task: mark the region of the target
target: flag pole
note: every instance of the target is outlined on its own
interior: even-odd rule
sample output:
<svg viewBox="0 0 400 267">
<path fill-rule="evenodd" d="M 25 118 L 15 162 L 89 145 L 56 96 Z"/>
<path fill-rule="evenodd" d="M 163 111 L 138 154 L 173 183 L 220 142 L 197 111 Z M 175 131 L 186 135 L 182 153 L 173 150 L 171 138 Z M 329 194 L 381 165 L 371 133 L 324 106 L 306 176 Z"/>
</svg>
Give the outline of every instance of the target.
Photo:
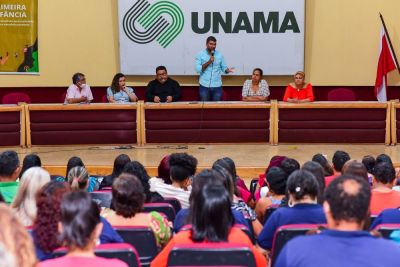
<svg viewBox="0 0 400 267">
<path fill-rule="evenodd" d="M 387 37 L 388 42 L 395 61 L 396 67 L 400 75 L 400 69 L 398 61 L 394 50 L 393 47 L 389 34 L 387 30 L 385 22 L 383 17 L 381 13 L 379 13 L 380 17 L 381 20 L 384 28 L 385 33 Z"/>
</svg>

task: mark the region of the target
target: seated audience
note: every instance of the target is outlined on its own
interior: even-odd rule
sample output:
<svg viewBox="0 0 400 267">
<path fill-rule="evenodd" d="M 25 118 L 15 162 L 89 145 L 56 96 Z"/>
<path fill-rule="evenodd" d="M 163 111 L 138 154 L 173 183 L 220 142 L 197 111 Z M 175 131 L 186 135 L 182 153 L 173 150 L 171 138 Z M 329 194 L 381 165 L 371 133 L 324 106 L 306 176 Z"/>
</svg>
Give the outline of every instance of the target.
<svg viewBox="0 0 400 267">
<path fill-rule="evenodd" d="M 132 87 L 127 87 L 126 84 L 126 79 L 125 75 L 121 73 L 116 73 L 112 81 L 111 86 L 107 88 L 107 98 L 110 103 L 125 103 L 134 102 L 138 101 L 138 97 L 136 96 L 134 91 Z"/>
<path fill-rule="evenodd" d="M 268 99 L 269 93 L 270 95 L 269 88 L 267 83 L 263 78 L 263 73 L 262 69 L 258 68 L 257 68 L 253 70 L 253 71 L 251 79 L 245 81 L 245 82 L 242 89 L 242 100 L 245 101 L 265 101 Z"/>
<path fill-rule="evenodd" d="M 24 226 L 31 226 L 36 218 L 37 211 L 36 204 L 36 194 L 46 183 L 50 182 L 50 174 L 45 170 L 40 167 L 31 167 L 22 175 L 17 193 L 15 198 L 10 207 L 11 207 L 16 214 L 19 219 Z"/>
<path fill-rule="evenodd" d="M 100 219 L 100 212 L 99 208 L 92 200 L 90 196 L 87 192 L 79 191 L 75 191 L 67 194 L 63 197 L 60 210 L 61 218 L 61 230 L 60 239 L 62 244 L 67 247 L 68 251 L 66 256 L 42 262 L 37 267 L 58 266 L 93 266 L 104 267 L 108 266 L 119 267 L 127 267 L 127 264 L 117 259 L 107 259 L 96 256 L 94 252 L 99 237 L 102 231 L 103 226 Z"/>
<path fill-rule="evenodd" d="M 168 77 L 167 69 L 163 66 L 158 66 L 156 69 L 156 80 L 150 81 L 147 86 L 146 93 L 146 97 L 147 101 L 152 102 L 158 103 L 163 102 L 174 102 L 179 100 L 181 96 L 181 90 L 180 86 L 178 82 Z"/>
<path fill-rule="evenodd" d="M 294 78 L 294 83 L 290 83 L 286 88 L 284 96 L 283 101 L 293 103 L 298 103 L 313 102 L 314 98 L 312 86 L 310 83 L 306 84 L 304 80 L 305 78 L 305 73 L 301 71 L 299 71 L 295 73 Z"/>
<path fill-rule="evenodd" d="M 375 229 L 378 225 L 383 224 L 400 224 L 400 208 L 394 208 L 392 209 L 386 209 L 381 212 L 373 221 L 370 227 L 371 230 Z"/>
<path fill-rule="evenodd" d="M 283 207 L 279 208 L 272 214 L 264 225 L 263 229 L 258 238 L 258 243 L 261 248 L 268 250 L 272 249 L 272 243 L 275 232 L 280 226 L 294 224 L 325 224 L 326 220 L 321 205 L 317 204 L 317 199 L 319 192 L 319 186 L 317 181 L 313 174 L 304 170 L 297 170 L 289 176 L 287 184 L 287 189 L 289 196 L 288 207 Z"/>
<path fill-rule="evenodd" d="M 300 165 L 298 161 L 292 158 L 285 158 L 282 162 L 280 166 L 280 167 L 286 174 L 288 178 L 294 171 L 295 171 L 300 169 Z M 288 195 L 287 194 L 282 200 L 280 206 L 283 207 L 288 205 L 289 198 L 288 200 Z"/>
<path fill-rule="evenodd" d="M 161 196 L 166 197 L 173 197 L 179 200 L 181 204 L 182 208 L 189 208 L 189 198 L 191 187 L 190 188 L 191 181 L 191 177 L 195 174 L 197 166 L 197 159 L 192 156 L 185 153 L 175 153 L 170 155 L 169 159 L 170 171 L 170 176 L 172 183 L 171 185 L 164 183 L 162 179 L 154 177 L 149 180 L 150 184 L 150 191 L 154 192 L 158 192 Z"/>
<path fill-rule="evenodd" d="M 114 180 L 121 174 L 123 169 L 125 165 L 126 164 L 131 161 L 130 157 L 128 155 L 124 154 L 120 154 L 115 158 L 112 173 L 109 175 L 105 176 L 101 182 L 99 189 L 101 190 L 102 189 L 105 187 L 111 187 Z"/>
<path fill-rule="evenodd" d="M 141 183 L 143 187 L 145 195 L 145 203 L 151 203 L 164 202 L 164 199 L 159 193 L 150 191 L 150 185 L 149 183 L 150 177 L 147 172 L 143 165 L 140 162 L 136 161 L 131 161 L 133 162 L 129 162 L 124 166 L 123 171 L 123 173 L 125 173 L 133 175 L 137 177 Z"/>
<path fill-rule="evenodd" d="M 207 184 L 214 181 L 219 180 L 222 184 L 225 179 L 221 175 L 221 174 L 214 170 L 205 169 L 195 176 L 193 180 L 192 189 L 189 200 L 190 202 L 190 206 L 193 206 L 193 201 L 198 198 L 195 196 L 200 193 L 203 187 Z M 174 223 L 174 232 L 176 233 L 180 231 L 182 227 L 186 225 L 191 223 L 191 219 L 189 215 L 189 208 L 184 208 L 179 211 L 176 215 Z M 235 224 L 240 224 L 246 226 L 250 231 L 250 227 L 243 215 L 243 213 L 236 210 L 231 205 L 232 212 L 234 219 Z"/>
<path fill-rule="evenodd" d="M 145 199 L 144 190 L 142 185 L 138 178 L 130 174 L 122 173 L 114 182 L 112 188 L 112 206 L 114 210 L 107 209 L 103 210 L 102 215 L 114 226 L 143 226 L 150 227 L 153 231 L 158 245 L 163 246 L 169 241 L 171 234 L 169 223 L 166 218 L 165 218 L 157 212 L 153 211 L 149 213 L 142 212 L 143 206 Z"/>
<path fill-rule="evenodd" d="M 216 181 L 204 186 L 198 194 L 194 195 L 193 204 L 190 209 L 192 229 L 182 231 L 176 234 L 162 251 L 156 257 L 151 264 L 152 267 L 160 267 L 167 266 L 168 256 L 175 245 L 200 243 L 204 242 L 217 243 L 222 242 L 233 243 L 246 246 L 253 252 L 257 267 L 265 267 L 267 264 L 265 257 L 258 251 L 254 247 L 247 235 L 240 229 L 233 227 L 234 221 L 231 209 L 231 202 L 229 194 L 224 186 Z"/>
<path fill-rule="evenodd" d="M 317 181 L 319 186 L 319 194 L 317 199 L 317 203 L 322 205 L 323 201 L 323 196 L 325 189 L 325 178 L 323 169 L 321 165 L 316 162 L 310 161 L 308 161 L 303 165 L 301 169 L 307 171 L 308 171 L 313 174 Z"/>
<path fill-rule="evenodd" d="M 374 157 L 370 155 L 369 155 L 362 157 L 362 164 L 366 167 L 368 174 L 368 179 L 370 183 L 370 185 L 372 185 L 373 175 L 373 170 L 376 162 Z"/>
<path fill-rule="evenodd" d="M 68 160 L 65 178 L 67 178 L 71 169 L 75 167 L 85 167 L 85 166 L 81 158 L 74 156 Z M 94 177 L 90 177 L 89 175 L 89 180 L 87 190 L 88 192 L 97 191 L 100 186 L 100 182 Z"/>
<path fill-rule="evenodd" d="M 37 209 L 37 214 L 32 233 L 36 251 L 37 258 L 41 261 L 48 259 L 53 258 L 53 251 L 62 245 L 59 240 L 58 225 L 60 223 L 61 217 L 60 207 L 63 196 L 70 191 L 69 184 L 55 181 L 52 181 L 43 186 L 43 188 L 38 193 L 36 197 Z M 118 235 L 107 220 L 102 217 L 100 219 L 103 225 L 101 234 L 99 239 L 101 244 L 108 243 L 121 243 L 123 242 L 122 238 Z"/>
<path fill-rule="evenodd" d="M 334 175 L 334 171 L 332 165 L 330 164 L 325 156 L 319 153 L 317 154 L 316 154 L 312 157 L 312 161 L 315 162 L 319 163 L 322 167 L 324 171 L 324 176 L 330 176 Z"/>
<path fill-rule="evenodd" d="M 167 155 L 163 157 L 163 158 L 160 162 L 158 168 L 158 173 L 157 177 L 162 179 L 163 180 L 165 184 L 172 184 L 172 182 L 170 178 L 170 170 L 169 161 L 170 155 Z"/>
<path fill-rule="evenodd" d="M 271 207 L 277 207 L 281 204 L 282 200 L 285 196 L 287 179 L 288 177 L 282 169 L 278 167 L 271 167 L 268 172 L 265 176 L 266 176 L 265 183 L 269 190 L 267 195 L 260 198 L 257 202 L 255 210 L 257 217 L 260 222 L 264 222 L 265 221 L 264 217 L 267 209 Z"/>
<path fill-rule="evenodd" d="M 84 191 L 88 191 L 89 179 L 89 175 L 87 171 L 84 167 L 76 166 L 78 167 L 73 167 L 69 172 L 67 178 L 69 185 L 70 183 L 71 189 L 72 191 L 76 191 L 80 190 Z"/>
<path fill-rule="evenodd" d="M 287 158 L 285 156 L 281 156 L 277 155 L 272 157 L 266 170 L 264 173 L 259 175 L 258 183 L 258 187 L 254 195 L 256 202 L 260 197 L 260 190 L 264 185 L 265 187 L 265 174 L 266 173 L 268 173 L 270 168 L 275 167 L 281 167 L 281 163 Z"/>
<path fill-rule="evenodd" d="M 14 151 L 5 151 L 0 154 L 0 192 L 8 204 L 12 202 L 17 192 L 18 188 L 18 182 L 15 181 L 18 177 L 21 169 L 19 159 L 17 153 Z"/>
<path fill-rule="evenodd" d="M 274 267 L 281 267 L 291 266 L 303 267 L 335 267 L 339 266 L 348 267 L 396 266 L 400 257 L 400 249 L 391 241 L 374 237 L 367 232 L 362 230 L 368 219 L 369 215 L 369 206 L 371 194 L 368 183 L 360 177 L 344 175 L 332 181 L 326 190 L 325 195 L 324 210 L 328 223 L 328 230 L 322 230 L 320 234 L 298 237 L 289 241 L 280 253 Z"/>
<path fill-rule="evenodd" d="M 86 84 L 86 79 L 84 74 L 80 73 L 75 73 L 72 78 L 72 80 L 73 84 L 69 86 L 64 103 L 66 104 L 85 103 L 89 103 L 93 100 L 93 96 L 89 85 Z"/>
<path fill-rule="evenodd" d="M 392 165 L 386 162 L 381 162 L 376 164 L 374 168 L 374 175 L 372 192 L 371 201 L 371 214 L 375 215 L 381 213 L 384 209 L 393 208 L 398 208 L 400 205 L 400 192 L 391 189 L 395 183 L 395 170 Z"/>
<path fill-rule="evenodd" d="M 345 163 L 351 159 L 349 154 L 347 152 L 338 150 L 334 154 L 332 160 L 334 170 L 334 174 L 325 178 L 326 187 L 327 186 L 328 186 L 330 182 L 340 175 L 342 174 L 342 170 Z"/>
<path fill-rule="evenodd" d="M 0 266 L 5 267 L 35 267 L 37 262 L 34 251 L 34 247 L 31 239 L 28 233 L 17 217 L 12 211 L 12 210 L 3 203 L 0 203 L 0 251 L 3 250 L 3 252 L 8 254 L 5 260 L 0 254 Z M 8 266 L 7 263 L 13 264 Z"/>
<path fill-rule="evenodd" d="M 22 177 L 26 170 L 27 170 L 32 167 L 40 167 L 42 166 L 40 157 L 37 155 L 32 153 L 25 156 L 23 162 L 20 174 L 19 173 L 19 177 Z"/>
<path fill-rule="evenodd" d="M 359 176 L 363 178 L 367 181 L 370 182 L 368 176 L 367 170 L 365 166 L 361 162 L 354 160 L 350 160 L 346 162 L 342 170 L 343 174 L 347 174 L 357 176 Z M 372 180 L 371 183 L 369 184 L 372 184 Z"/>
</svg>

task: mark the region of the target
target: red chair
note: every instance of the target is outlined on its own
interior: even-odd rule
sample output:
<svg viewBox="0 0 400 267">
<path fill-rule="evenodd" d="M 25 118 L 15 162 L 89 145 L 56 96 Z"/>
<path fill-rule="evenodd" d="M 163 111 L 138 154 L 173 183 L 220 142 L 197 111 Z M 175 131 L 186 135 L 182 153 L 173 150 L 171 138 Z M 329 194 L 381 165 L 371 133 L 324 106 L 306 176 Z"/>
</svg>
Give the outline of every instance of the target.
<svg viewBox="0 0 400 267">
<path fill-rule="evenodd" d="M 273 265 L 277 258 L 280 252 L 283 248 L 286 243 L 293 238 L 301 235 L 305 235 L 308 231 L 312 230 L 317 229 L 322 226 L 326 226 L 327 225 L 305 224 L 295 224 L 291 225 L 285 225 L 278 228 L 275 233 L 272 244 L 271 255 L 271 266 L 275 266 Z"/>
<path fill-rule="evenodd" d="M 353 91 L 353 90 L 345 88 L 336 88 L 338 89 L 331 90 L 328 94 L 328 101 L 356 101 L 356 97 L 354 92 Z"/>
<path fill-rule="evenodd" d="M 171 197 L 165 197 L 164 199 L 164 203 L 168 203 L 172 205 L 174 207 L 175 213 L 177 213 L 182 209 L 181 204 L 178 199 Z"/>
<path fill-rule="evenodd" d="M 100 245 L 95 248 L 95 254 L 100 257 L 112 259 L 116 258 L 126 263 L 130 267 L 141 267 L 138 254 L 136 250 L 132 245 L 125 243 L 114 243 L 112 244 L 104 244 Z M 54 253 L 54 258 L 65 256 L 67 252 L 67 248 L 58 248 Z"/>
<path fill-rule="evenodd" d="M 221 101 L 227 101 L 228 99 L 227 93 L 223 90 L 222 91 Z"/>
<path fill-rule="evenodd" d="M 102 103 L 108 103 L 109 102 L 107 96 L 108 95 L 103 95 L 102 98 Z"/>
<path fill-rule="evenodd" d="M 382 234 L 382 238 L 383 237 L 386 239 L 390 239 L 390 235 L 391 235 L 393 231 L 400 230 L 400 224 L 379 224 L 373 229 L 375 230 Z"/>
<path fill-rule="evenodd" d="M 133 226 L 112 226 L 122 238 L 125 242 L 135 247 L 137 250 L 142 267 L 143 266 L 149 266 L 151 262 L 159 252 L 154 234 L 151 228 L 147 227 Z"/>
<path fill-rule="evenodd" d="M 20 102 L 24 102 L 30 104 L 31 102 L 29 95 L 19 92 L 14 92 L 16 93 L 11 93 L 7 94 L 2 97 L 2 104 L 17 104 Z"/>
<path fill-rule="evenodd" d="M 169 254 L 167 266 L 175 267 L 202 266 L 237 266 L 256 267 L 256 264 L 254 255 L 250 248 L 241 244 L 237 244 L 221 242 L 222 243 L 203 243 L 195 244 L 175 245 Z"/>
<path fill-rule="evenodd" d="M 64 92 L 61 97 L 61 103 L 65 103 L 67 92 Z"/>
</svg>

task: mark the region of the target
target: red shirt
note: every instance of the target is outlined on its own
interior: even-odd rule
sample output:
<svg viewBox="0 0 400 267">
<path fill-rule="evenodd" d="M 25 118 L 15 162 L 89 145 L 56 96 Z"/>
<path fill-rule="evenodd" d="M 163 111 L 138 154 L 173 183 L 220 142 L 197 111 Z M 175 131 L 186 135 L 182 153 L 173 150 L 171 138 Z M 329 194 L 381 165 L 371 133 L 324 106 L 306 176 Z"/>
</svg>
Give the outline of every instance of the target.
<svg viewBox="0 0 400 267">
<path fill-rule="evenodd" d="M 44 261 L 39 263 L 37 267 L 51 267 L 55 266 L 60 267 L 72 267 L 85 266 L 108 267 L 110 266 L 115 267 L 128 267 L 128 265 L 122 261 L 118 259 L 108 259 L 100 257 L 83 257 L 67 256 L 58 258 Z"/>
<path fill-rule="evenodd" d="M 289 98 L 296 98 L 299 100 L 303 100 L 309 98 L 310 102 L 314 101 L 314 97 L 313 93 L 312 86 L 309 82 L 306 86 L 301 89 L 297 89 L 294 84 L 290 84 L 286 87 L 285 94 L 283 100 L 283 101 L 287 102 Z"/>
<path fill-rule="evenodd" d="M 194 244 L 191 238 L 191 230 L 182 230 L 174 236 L 166 246 L 156 257 L 151 263 L 150 267 L 166 267 L 167 265 L 169 253 L 176 244 Z M 233 227 L 230 232 L 228 238 L 228 243 L 242 244 L 250 248 L 254 255 L 257 267 L 263 267 L 267 266 L 267 262 L 265 257 L 257 250 L 255 248 L 251 241 L 243 231 L 237 228 Z"/>
<path fill-rule="evenodd" d="M 392 190 L 387 192 L 383 192 L 376 190 L 372 190 L 371 193 L 371 203 L 370 208 L 371 214 L 376 215 L 378 214 L 385 209 L 392 208 L 396 208 L 400 207 L 400 192 L 399 192 Z"/>
</svg>

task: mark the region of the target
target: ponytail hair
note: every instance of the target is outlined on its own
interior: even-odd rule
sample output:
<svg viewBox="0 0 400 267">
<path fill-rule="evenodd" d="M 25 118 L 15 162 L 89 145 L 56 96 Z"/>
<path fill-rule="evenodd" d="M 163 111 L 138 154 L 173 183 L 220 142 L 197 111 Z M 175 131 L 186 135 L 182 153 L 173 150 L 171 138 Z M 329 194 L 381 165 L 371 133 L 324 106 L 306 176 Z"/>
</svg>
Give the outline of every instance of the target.
<svg viewBox="0 0 400 267">
<path fill-rule="evenodd" d="M 84 167 L 74 167 L 69 171 L 67 179 L 68 179 L 68 183 L 70 184 L 72 192 L 73 191 L 77 191 L 81 190 L 85 191 L 88 185 L 89 177 L 89 175 L 87 171 Z"/>
<path fill-rule="evenodd" d="M 311 172 L 304 170 L 295 170 L 289 177 L 287 185 L 287 190 L 289 194 L 293 196 L 295 200 L 301 200 L 308 196 L 312 199 L 317 199 L 319 192 L 319 185 L 316 178 Z"/>
</svg>

